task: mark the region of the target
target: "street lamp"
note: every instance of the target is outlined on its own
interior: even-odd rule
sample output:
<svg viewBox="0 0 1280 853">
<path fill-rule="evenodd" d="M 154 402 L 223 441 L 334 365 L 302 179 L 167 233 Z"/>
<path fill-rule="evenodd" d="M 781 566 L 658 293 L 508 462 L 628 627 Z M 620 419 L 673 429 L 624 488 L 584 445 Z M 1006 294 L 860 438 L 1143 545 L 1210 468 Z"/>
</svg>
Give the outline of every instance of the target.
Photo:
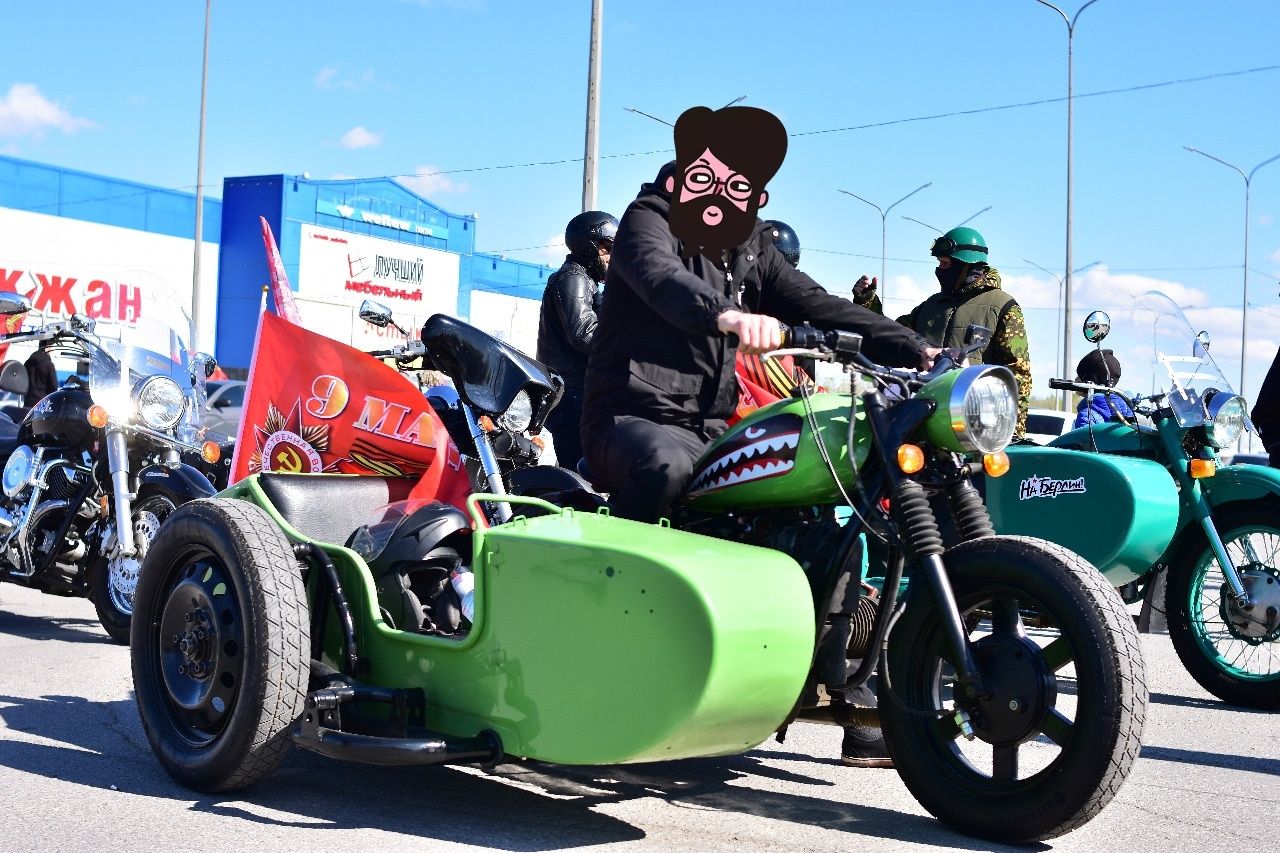
<svg viewBox="0 0 1280 853">
<path fill-rule="evenodd" d="M 211 6 L 211 0 L 206 0 L 200 108 L 198 139 L 197 175 L 195 193 L 195 210 L 192 300 L 193 350 L 198 350 L 208 344 L 202 340 L 204 318 L 201 282 L 201 259 L 203 220 L 203 187 L 208 61 L 209 30 Z"/>
<path fill-rule="evenodd" d="M 599 95 L 600 83 L 602 10 L 603 0 L 593 0 L 592 5 L 588 73 L 587 109 L 584 150 L 584 165 L 582 195 L 582 207 L 584 212 L 595 209 L 597 194 L 596 190 L 598 155 Z"/>
<path fill-rule="evenodd" d="M 1050 275 L 1059 285 L 1059 299 L 1058 312 L 1062 311 L 1065 292 L 1064 278 L 1039 264 L 1024 257 L 1023 261 Z M 1062 346 L 1062 342 L 1067 333 L 1060 337 L 1055 334 L 1055 363 L 1058 359 Z M 1101 263 L 1100 261 L 1094 261 L 1073 270 L 1072 273 L 1079 273 L 1089 269 Z M 1068 409 L 1069 392 L 1063 391 L 1061 398 L 1064 410 Z M 1069 378 L 1070 369 L 1064 369 L 1062 377 Z"/>
<path fill-rule="evenodd" d="M 961 227 L 974 219 L 978 216 L 992 209 L 993 205 L 990 205 L 978 211 L 959 223 L 955 227 Z M 941 234 L 944 233 L 941 229 L 917 219 L 903 215 L 902 218 L 928 228 Z"/>
<path fill-rule="evenodd" d="M 1035 0 L 1040 4 L 1057 11 L 1067 26 L 1067 156 L 1066 179 L 1066 235 L 1064 299 L 1065 309 L 1063 324 L 1064 332 L 1063 372 L 1064 376 L 1070 371 L 1072 332 L 1072 235 L 1073 213 L 1072 201 L 1073 147 L 1073 41 L 1075 25 L 1083 11 L 1097 0 L 1089 0 L 1083 4 L 1071 19 L 1057 6 L 1047 0 Z"/>
<path fill-rule="evenodd" d="M 882 304 L 887 305 L 888 301 L 886 274 L 885 276 L 887 248 L 887 215 L 896 206 L 918 192 L 930 186 L 932 182 L 927 182 L 883 209 L 878 205 L 847 190 L 841 189 L 840 192 L 851 196 L 873 207 L 880 213 L 882 220 L 882 252 L 881 256 L 882 264 L 880 283 Z"/>
<path fill-rule="evenodd" d="M 1243 274 L 1241 351 L 1240 384 L 1238 392 L 1242 397 L 1246 394 L 1245 385 L 1248 326 L 1248 301 L 1248 279 L 1249 271 L 1248 260 L 1250 201 L 1251 180 L 1258 170 L 1272 162 L 1280 159 L 1280 153 L 1258 164 L 1247 174 L 1238 167 L 1206 152 L 1191 146 L 1183 146 L 1187 151 L 1202 155 L 1234 170 L 1243 178 L 1245 186 L 1244 225 L 1244 251 Z"/>
</svg>

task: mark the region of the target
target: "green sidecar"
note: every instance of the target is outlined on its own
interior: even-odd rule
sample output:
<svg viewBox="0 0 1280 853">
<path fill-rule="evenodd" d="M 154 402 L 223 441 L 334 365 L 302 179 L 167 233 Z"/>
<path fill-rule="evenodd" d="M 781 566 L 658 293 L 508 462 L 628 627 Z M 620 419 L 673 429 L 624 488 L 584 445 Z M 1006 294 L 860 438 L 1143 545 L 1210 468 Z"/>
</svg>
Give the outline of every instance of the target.
<svg viewBox="0 0 1280 853">
<path fill-rule="evenodd" d="M 1176 303 L 1155 291 L 1141 295 L 1134 306 L 1133 333 L 1153 354 L 1152 395 L 1133 399 L 1111 390 L 1138 414 L 1134 421 L 1085 425 L 1053 440 L 1048 447 L 1024 445 L 1009 447 L 1010 474 L 986 483 L 985 496 L 993 523 L 1001 533 L 1043 537 L 1071 548 L 1094 564 L 1129 602 L 1144 601 L 1144 621 L 1163 612 L 1175 648 L 1188 671 L 1206 690 L 1228 703 L 1267 710 L 1280 709 L 1280 470 L 1252 465 L 1217 466 L 1216 453 L 1234 444 L 1248 424 L 1247 407 L 1209 356 L 1207 334 L 1194 332 Z M 1110 332 L 1111 320 L 1104 312 L 1093 312 L 1085 322 L 1085 339 L 1097 344 Z M 1101 388 L 1061 378 L 1051 386 L 1093 395 Z"/>
</svg>

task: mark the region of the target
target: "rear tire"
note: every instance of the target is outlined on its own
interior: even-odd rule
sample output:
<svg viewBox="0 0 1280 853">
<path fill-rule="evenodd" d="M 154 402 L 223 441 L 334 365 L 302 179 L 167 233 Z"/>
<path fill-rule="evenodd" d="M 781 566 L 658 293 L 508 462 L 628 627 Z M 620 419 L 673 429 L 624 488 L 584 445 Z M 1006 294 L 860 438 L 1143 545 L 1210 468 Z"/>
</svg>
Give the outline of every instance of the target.
<svg viewBox="0 0 1280 853">
<path fill-rule="evenodd" d="M 926 589 L 914 589 L 905 612 L 891 636 L 888 654 L 889 679 L 881 678 L 879 708 L 886 741 L 902 781 L 932 814 L 959 831 L 993 841 L 1019 843 L 1058 836 L 1090 821 L 1115 795 L 1138 756 L 1148 697 L 1137 633 L 1118 596 L 1094 567 L 1072 552 L 1042 540 L 1025 537 L 996 536 L 969 541 L 947 551 L 943 558 L 961 614 L 984 614 L 969 635 L 989 698 L 967 702 L 977 739 L 966 741 L 950 714 L 927 716 L 899 708 L 897 700 L 916 712 L 955 707 L 954 669 L 943 659 L 943 624 Z M 1057 638 L 1022 622 L 1033 613 L 1057 626 Z M 1069 683 L 1062 670 L 1074 668 L 1075 704 L 1071 708 Z"/>
<path fill-rule="evenodd" d="M 1202 530 L 1196 528 L 1171 563 L 1166 588 L 1166 615 L 1172 643 L 1188 672 L 1206 690 L 1229 704 L 1271 711 L 1280 710 L 1280 631 L 1267 629 L 1254 620 L 1275 619 L 1274 610 L 1269 618 L 1268 609 L 1280 607 L 1280 560 L 1275 556 L 1280 548 L 1280 506 L 1272 500 L 1225 504 L 1214 509 L 1213 520 L 1230 558 L 1240 569 L 1251 594 L 1260 600 L 1252 613 L 1245 613 L 1229 601 L 1225 579 Z M 1254 564 L 1244 544 L 1248 543 L 1258 562 Z"/>
<path fill-rule="evenodd" d="M 177 509 L 152 544 L 136 591 L 132 644 L 132 666 L 136 701 L 147 737 L 162 766 L 178 783 L 206 794 L 247 788 L 275 770 L 289 745 L 289 730 L 302 713 L 308 684 L 310 639 L 307 601 L 298 564 L 283 533 L 264 510 L 245 501 L 214 498 L 194 501 Z"/>
</svg>

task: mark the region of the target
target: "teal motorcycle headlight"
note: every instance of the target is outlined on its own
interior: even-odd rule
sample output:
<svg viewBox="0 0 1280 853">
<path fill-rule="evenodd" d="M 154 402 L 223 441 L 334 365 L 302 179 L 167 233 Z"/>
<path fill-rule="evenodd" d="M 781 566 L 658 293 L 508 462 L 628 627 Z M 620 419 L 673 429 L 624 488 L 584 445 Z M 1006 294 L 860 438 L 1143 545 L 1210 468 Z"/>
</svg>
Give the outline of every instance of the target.
<svg viewBox="0 0 1280 853">
<path fill-rule="evenodd" d="M 1234 443 L 1239 437 L 1244 428 L 1247 415 L 1247 407 L 1244 397 L 1220 393 L 1212 396 L 1207 405 L 1207 417 L 1205 423 L 1205 432 L 1209 443 L 1216 449 L 1222 449 Z"/>
<path fill-rule="evenodd" d="M 1016 427 L 1017 415 L 1017 396 L 1016 383 L 1010 371 L 1002 367 L 972 367 L 965 370 L 952 387 L 950 406 L 951 428 L 960 444 L 967 451 L 986 454 L 1001 451 L 1011 442 Z"/>
</svg>

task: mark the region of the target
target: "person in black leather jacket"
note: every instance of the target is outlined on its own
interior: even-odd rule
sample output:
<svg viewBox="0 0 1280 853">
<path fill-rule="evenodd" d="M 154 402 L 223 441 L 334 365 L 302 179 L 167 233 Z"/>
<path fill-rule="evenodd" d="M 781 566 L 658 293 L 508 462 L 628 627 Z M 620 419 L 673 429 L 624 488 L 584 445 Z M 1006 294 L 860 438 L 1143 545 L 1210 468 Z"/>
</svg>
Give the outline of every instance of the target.
<svg viewBox="0 0 1280 853">
<path fill-rule="evenodd" d="M 570 252 L 561 268 L 549 278 L 542 300 L 536 358 L 561 376 L 565 383 L 564 395 L 545 423 L 552 433 L 558 464 L 572 469 L 582 455 L 579 425 L 581 414 L 583 382 L 589 353 L 597 325 L 598 284 L 605 279 L 614 238 L 618 228 L 618 219 L 603 211 L 588 211 L 573 217 L 566 226 L 565 241 Z"/>
<path fill-rule="evenodd" d="M 667 164 L 654 182 L 645 185 L 622 219 L 609 270 L 584 388 L 582 430 L 584 451 L 593 479 L 605 487 L 615 516 L 653 522 L 666 515 L 687 484 L 694 463 L 708 442 L 723 432 L 739 396 L 733 360 L 737 351 L 751 354 L 777 348 L 781 340 L 778 321 L 859 332 L 864 336 L 864 351 L 872 360 L 896 366 L 922 367 L 936 354 L 915 332 L 828 292 L 790 264 L 764 235 L 767 226 L 757 219 L 752 233 L 741 245 L 713 259 L 689 248 L 672 233 L 668 218 L 672 195 L 682 178 L 675 164 Z M 740 339 L 737 349 L 730 342 L 730 332 Z"/>
<path fill-rule="evenodd" d="M 47 351 L 50 341 L 41 341 L 38 348 L 25 362 L 28 378 L 28 388 L 24 398 L 24 407 L 29 409 L 58 388 L 58 378 L 54 364 Z"/>
</svg>

